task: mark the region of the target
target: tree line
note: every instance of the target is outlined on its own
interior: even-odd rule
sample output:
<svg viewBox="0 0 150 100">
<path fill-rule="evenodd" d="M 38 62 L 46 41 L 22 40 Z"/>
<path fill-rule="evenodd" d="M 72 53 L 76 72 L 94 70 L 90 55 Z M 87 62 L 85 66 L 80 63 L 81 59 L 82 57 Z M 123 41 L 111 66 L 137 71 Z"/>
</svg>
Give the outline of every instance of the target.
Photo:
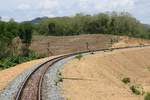
<svg viewBox="0 0 150 100">
<path fill-rule="evenodd" d="M 61 36 L 65 35 L 66 36 L 70 35 L 89 34 L 106 34 L 121 35 L 125 35 L 133 37 L 137 37 L 149 39 L 150 37 L 150 30 L 144 27 L 144 25 L 130 14 L 125 12 L 119 13 L 114 12 L 110 13 L 101 13 L 94 15 L 88 15 L 80 13 L 75 16 L 71 17 L 59 17 L 51 18 L 43 20 L 38 24 L 37 23 L 35 29 L 38 34 L 47 35 Z"/>
<path fill-rule="evenodd" d="M 12 45 L 13 40 L 15 37 L 19 37 L 22 43 L 22 45 L 20 55 L 27 56 L 28 54 L 28 49 L 31 42 L 32 37 L 32 33 L 33 27 L 32 29 L 32 24 L 28 22 L 18 23 L 13 20 L 11 20 L 8 22 L 0 21 L 0 59 L 10 56 L 13 56 L 14 54 L 12 48 L 13 50 Z"/>
<path fill-rule="evenodd" d="M 20 55 L 27 56 L 29 55 L 29 47 L 31 43 L 32 37 L 32 33 L 35 34 L 45 35 L 62 36 L 76 35 L 85 34 L 105 34 L 120 35 L 124 35 L 134 37 L 138 37 L 143 38 L 150 39 L 150 29 L 146 27 L 135 18 L 131 15 L 128 13 L 123 12 L 121 13 L 111 12 L 113 13 L 101 13 L 93 15 L 88 15 L 80 13 L 75 16 L 69 17 L 60 17 L 50 18 L 42 20 L 38 23 L 26 22 L 22 22 L 20 23 L 16 22 L 12 19 L 8 22 L 0 21 L 0 59 L 5 58 L 5 57 L 15 55 L 12 51 L 12 42 L 15 37 L 19 37 L 22 43 Z"/>
<path fill-rule="evenodd" d="M 37 53 L 30 50 L 29 49 L 30 44 L 31 44 L 33 29 L 32 24 L 30 22 L 26 22 L 18 23 L 13 20 L 11 20 L 8 22 L 0 21 L 0 70 L 3 69 L 8 68 L 17 64 L 19 64 L 23 62 L 39 58 L 39 55 Z M 21 38 L 19 40 L 22 43 L 16 44 L 18 43 L 14 43 L 14 40 L 18 40 L 16 38 L 17 37 Z M 18 45 L 20 45 L 22 46 L 18 49 L 14 49 L 14 45 L 16 47 L 18 47 Z"/>
</svg>

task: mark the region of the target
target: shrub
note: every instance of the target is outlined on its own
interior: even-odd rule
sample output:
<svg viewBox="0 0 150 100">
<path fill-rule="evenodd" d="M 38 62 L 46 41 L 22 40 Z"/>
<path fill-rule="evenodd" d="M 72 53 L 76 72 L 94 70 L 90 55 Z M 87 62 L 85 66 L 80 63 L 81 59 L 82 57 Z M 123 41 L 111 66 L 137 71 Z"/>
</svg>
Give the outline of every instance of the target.
<svg viewBox="0 0 150 100">
<path fill-rule="evenodd" d="M 37 55 L 39 54 L 33 51 L 30 51 L 29 55 L 25 57 L 26 56 L 15 55 L 17 56 L 12 56 L 5 58 L 1 59 L 0 62 L 0 67 L 1 69 L 5 69 L 16 65 L 24 62 L 32 60 L 41 58 L 40 55 Z"/>
<path fill-rule="evenodd" d="M 94 54 L 94 52 L 89 53 L 92 54 Z"/>
<path fill-rule="evenodd" d="M 124 79 L 123 77 L 122 82 L 126 84 L 130 83 L 130 78 L 128 77 L 125 78 Z"/>
<path fill-rule="evenodd" d="M 150 71 L 150 67 L 147 67 L 148 71 Z"/>
<path fill-rule="evenodd" d="M 150 100 L 150 93 L 146 93 L 144 99 L 145 100 Z"/>
<path fill-rule="evenodd" d="M 58 82 L 63 82 L 63 78 L 61 77 L 59 77 L 58 80 Z"/>
<path fill-rule="evenodd" d="M 58 82 L 63 82 L 62 74 L 59 70 L 58 73 Z"/>
<path fill-rule="evenodd" d="M 57 87 L 58 83 L 63 82 L 63 79 L 62 74 L 58 69 L 57 74 L 57 79 L 55 80 L 55 84 Z"/>
<path fill-rule="evenodd" d="M 74 57 L 79 60 L 83 57 L 82 54 L 79 54 Z"/>
<path fill-rule="evenodd" d="M 141 94 L 140 89 L 140 88 L 134 85 L 133 84 L 130 88 L 132 92 L 133 93 L 137 95 L 140 95 Z"/>
<path fill-rule="evenodd" d="M 71 100 L 71 98 L 66 98 L 66 100 Z"/>
</svg>

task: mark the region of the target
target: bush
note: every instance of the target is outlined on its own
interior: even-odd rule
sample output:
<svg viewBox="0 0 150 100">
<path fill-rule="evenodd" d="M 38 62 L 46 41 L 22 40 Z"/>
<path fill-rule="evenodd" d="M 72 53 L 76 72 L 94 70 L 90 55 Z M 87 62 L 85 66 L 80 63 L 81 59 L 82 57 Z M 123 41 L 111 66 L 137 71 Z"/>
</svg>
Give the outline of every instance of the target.
<svg viewBox="0 0 150 100">
<path fill-rule="evenodd" d="M 83 57 L 82 54 L 79 54 L 74 57 L 79 60 Z"/>
<path fill-rule="evenodd" d="M 144 96 L 144 100 L 150 100 L 150 93 L 146 93 L 145 98 Z"/>
<path fill-rule="evenodd" d="M 66 98 L 66 100 L 71 100 L 71 98 Z"/>
<path fill-rule="evenodd" d="M 30 51 L 29 55 L 27 57 L 18 55 L 5 58 L 1 59 L 0 62 L 0 67 L 1 69 L 5 69 L 16 65 L 24 62 L 32 60 L 41 58 L 40 54 L 39 56 L 38 53 L 34 52 L 35 51 Z"/>
<path fill-rule="evenodd" d="M 134 85 L 133 84 L 130 88 L 133 93 L 137 95 L 140 95 L 141 94 L 140 89 L 140 88 Z"/>
<path fill-rule="evenodd" d="M 126 84 L 130 83 L 130 78 L 126 77 L 128 78 L 124 78 L 123 77 L 122 82 Z"/>
<path fill-rule="evenodd" d="M 148 71 L 150 71 L 150 67 L 147 67 Z"/>
</svg>

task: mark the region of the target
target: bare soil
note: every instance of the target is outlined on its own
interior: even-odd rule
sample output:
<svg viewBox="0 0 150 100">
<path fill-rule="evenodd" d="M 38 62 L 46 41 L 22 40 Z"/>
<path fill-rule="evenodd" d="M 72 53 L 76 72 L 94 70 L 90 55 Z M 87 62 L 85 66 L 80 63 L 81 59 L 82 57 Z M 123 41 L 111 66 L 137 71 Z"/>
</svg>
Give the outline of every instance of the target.
<svg viewBox="0 0 150 100">
<path fill-rule="evenodd" d="M 112 46 L 115 47 L 120 47 L 124 46 L 133 45 L 150 44 L 150 40 L 139 39 L 135 38 L 131 38 L 124 36 L 105 35 L 103 35 L 105 34 L 82 34 L 84 35 L 70 36 L 46 36 L 34 35 L 32 41 L 30 48 L 30 49 L 35 51 L 44 56 L 51 56 L 63 54 L 70 53 L 87 50 L 92 50 L 104 48 L 107 48 L 111 47 L 114 43 L 116 44 Z M 19 39 L 18 38 L 14 40 L 14 51 L 18 52 L 18 48 L 19 50 L 21 46 L 21 43 Z M 117 43 L 118 42 L 120 43 Z"/>
<path fill-rule="evenodd" d="M 36 51 L 41 54 L 50 55 L 48 56 L 63 54 L 75 52 L 79 51 L 88 50 L 90 49 L 91 50 L 99 48 L 99 49 L 102 48 L 106 48 L 111 47 L 112 44 L 110 43 L 111 39 L 116 40 L 120 39 L 118 38 L 120 37 L 109 35 L 94 34 L 92 35 L 87 35 L 71 36 L 65 36 L 61 37 L 51 36 L 34 36 L 32 41 L 31 48 L 31 49 Z M 88 44 L 88 48 L 87 46 Z"/>
<path fill-rule="evenodd" d="M 64 54 L 69 53 L 80 51 L 87 50 L 91 50 L 104 48 L 108 48 L 112 46 L 112 44 L 119 42 L 119 46 L 118 44 L 114 45 L 118 47 L 123 46 L 134 45 L 149 44 L 150 42 L 149 40 L 140 39 L 125 37 L 127 36 L 116 36 L 112 35 L 96 34 L 85 34 L 87 35 L 70 36 L 62 36 L 58 37 L 54 36 L 34 36 L 32 41 L 31 48 L 31 49 L 36 51 L 41 54 L 43 54 L 49 56 Z M 120 42 L 122 43 L 124 44 L 120 44 Z M 87 46 L 88 44 L 88 48 Z"/>
<path fill-rule="evenodd" d="M 150 56 L 150 48 L 142 48 L 134 49 L 136 48 L 133 49 L 119 50 L 111 52 L 100 52 L 93 55 L 90 55 L 82 57 L 81 60 L 75 59 L 74 59 L 66 64 L 65 64 L 64 68 L 62 72 L 63 78 L 63 92 L 64 96 L 70 100 L 142 100 L 145 98 L 141 95 L 136 95 L 132 93 L 129 87 L 132 85 L 139 86 L 146 92 L 150 92 L 150 69 L 149 71 L 150 64 L 150 60 L 149 62 Z M 125 84 L 120 80 L 127 77 L 128 77 L 132 80 L 129 84 Z"/>
</svg>

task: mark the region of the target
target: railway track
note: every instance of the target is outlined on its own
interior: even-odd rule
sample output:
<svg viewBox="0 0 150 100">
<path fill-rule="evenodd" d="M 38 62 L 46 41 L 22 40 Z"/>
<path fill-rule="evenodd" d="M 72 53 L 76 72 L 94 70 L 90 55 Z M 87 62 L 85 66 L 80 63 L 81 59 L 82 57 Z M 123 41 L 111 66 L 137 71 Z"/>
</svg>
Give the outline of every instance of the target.
<svg viewBox="0 0 150 100">
<path fill-rule="evenodd" d="M 57 62 L 65 58 L 79 54 L 83 53 L 87 53 L 99 51 L 109 51 L 123 49 L 131 48 L 135 48 L 150 47 L 150 45 L 142 45 L 140 46 L 132 46 L 117 48 L 102 49 L 90 51 L 86 51 L 74 53 L 61 56 L 55 58 L 45 62 L 39 66 L 29 75 L 27 77 L 23 83 L 22 84 L 19 90 L 16 95 L 15 100 L 42 100 L 42 91 L 41 87 L 42 89 L 42 84 L 43 78 L 45 74 L 49 67 L 50 67 Z"/>
</svg>

